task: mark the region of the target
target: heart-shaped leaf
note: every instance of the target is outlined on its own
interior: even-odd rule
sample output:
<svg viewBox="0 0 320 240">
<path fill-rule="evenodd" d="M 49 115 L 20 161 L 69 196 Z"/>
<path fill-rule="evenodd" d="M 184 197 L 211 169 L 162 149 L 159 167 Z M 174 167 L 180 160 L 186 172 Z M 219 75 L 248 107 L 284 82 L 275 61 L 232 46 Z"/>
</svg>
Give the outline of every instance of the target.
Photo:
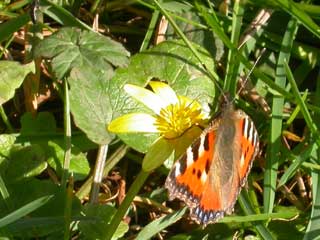
<svg viewBox="0 0 320 240">
<path fill-rule="evenodd" d="M 0 61 L 0 105 L 1 105 L 12 98 L 14 95 L 16 87 L 17 88 L 21 85 L 27 74 L 31 73 L 29 72 L 34 72 L 35 70 L 34 62 L 32 62 L 28 64 L 22 65 L 18 62 L 10 61 Z"/>
<path fill-rule="evenodd" d="M 126 66 L 128 62 L 128 58 L 129 54 L 121 44 L 109 38 L 92 31 L 83 30 L 75 28 L 62 28 L 51 36 L 43 40 L 35 50 L 35 54 L 38 56 L 42 56 L 46 58 L 52 58 L 52 68 L 56 75 L 60 79 L 64 77 L 72 68 L 83 66 L 93 67 L 107 71 L 111 73 L 113 72 L 113 67 Z"/>
<path fill-rule="evenodd" d="M 80 231 L 84 235 L 84 239 L 104 239 L 105 237 L 106 229 L 112 217 L 116 211 L 116 209 L 109 205 L 85 205 L 83 213 L 88 217 L 95 218 L 97 221 L 80 221 L 79 226 Z M 120 223 L 111 240 L 115 240 L 122 237 L 129 229 L 128 224 L 124 222 L 120 222 Z"/>
<path fill-rule="evenodd" d="M 73 173 L 74 180 L 77 181 L 82 180 L 87 177 L 90 171 L 89 163 L 88 162 L 85 155 L 79 151 L 76 155 L 75 152 L 76 148 L 74 147 L 73 146 L 71 155 L 69 171 Z M 61 177 L 62 175 L 63 169 L 63 165 L 65 152 L 59 145 L 55 143 L 50 141 L 49 143 L 50 153 L 48 160 L 47 160 L 49 164 L 52 168 L 56 170 L 58 176 Z"/>
</svg>

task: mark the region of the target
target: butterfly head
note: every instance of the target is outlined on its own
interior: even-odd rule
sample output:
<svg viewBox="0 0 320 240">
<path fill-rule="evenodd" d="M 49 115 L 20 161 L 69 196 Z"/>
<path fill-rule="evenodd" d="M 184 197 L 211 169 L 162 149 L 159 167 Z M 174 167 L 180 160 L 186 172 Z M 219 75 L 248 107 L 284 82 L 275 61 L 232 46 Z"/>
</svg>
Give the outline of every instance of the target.
<svg viewBox="0 0 320 240">
<path fill-rule="evenodd" d="M 226 110 L 230 109 L 231 110 L 233 109 L 233 105 L 235 98 L 232 98 L 230 93 L 228 92 L 226 92 L 222 94 L 219 99 L 219 109 L 222 110 Z"/>
</svg>

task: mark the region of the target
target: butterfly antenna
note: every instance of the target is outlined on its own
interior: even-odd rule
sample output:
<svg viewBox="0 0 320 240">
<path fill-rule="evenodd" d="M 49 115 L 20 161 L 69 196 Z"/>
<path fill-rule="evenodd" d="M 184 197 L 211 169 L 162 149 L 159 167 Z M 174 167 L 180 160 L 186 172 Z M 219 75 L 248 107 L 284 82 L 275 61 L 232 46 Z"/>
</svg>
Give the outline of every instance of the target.
<svg viewBox="0 0 320 240">
<path fill-rule="evenodd" d="M 192 100 L 186 107 L 191 107 L 191 105 L 195 103 L 197 100 L 198 102 L 200 98 L 200 94 L 199 94 L 194 98 Z"/>
<path fill-rule="evenodd" d="M 254 69 L 263 55 L 266 49 L 267 48 L 263 48 L 261 52 L 256 60 L 253 65 L 249 72 L 244 80 L 241 84 L 241 86 L 237 92 L 236 95 L 237 97 L 239 94 L 245 86 Z"/>
</svg>

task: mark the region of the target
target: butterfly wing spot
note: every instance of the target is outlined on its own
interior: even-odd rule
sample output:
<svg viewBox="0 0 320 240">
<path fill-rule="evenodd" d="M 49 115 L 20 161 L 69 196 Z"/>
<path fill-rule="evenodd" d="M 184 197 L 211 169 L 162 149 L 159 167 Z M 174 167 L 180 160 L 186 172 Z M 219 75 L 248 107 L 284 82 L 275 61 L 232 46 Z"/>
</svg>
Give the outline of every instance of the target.
<svg viewBox="0 0 320 240">
<path fill-rule="evenodd" d="M 199 224 L 203 225 L 204 227 L 208 224 L 217 222 L 218 220 L 224 216 L 224 211 L 220 211 L 204 210 L 199 206 L 198 206 L 194 208 L 192 208 L 190 214 L 191 218 Z"/>
<path fill-rule="evenodd" d="M 207 159 L 205 165 L 205 173 L 208 174 L 210 169 L 210 161 L 211 160 Z"/>
<path fill-rule="evenodd" d="M 209 144 L 209 134 L 206 134 L 203 142 L 203 150 L 205 151 L 209 151 L 210 150 L 209 147 L 210 147 Z"/>
<path fill-rule="evenodd" d="M 181 166 L 179 162 L 177 162 L 176 165 L 175 165 L 173 170 L 175 170 L 173 172 L 175 176 L 177 176 L 181 174 L 184 174 L 182 173 L 181 172 L 181 168 L 180 170 Z"/>
<path fill-rule="evenodd" d="M 199 141 L 198 139 L 192 146 L 192 148 L 190 148 L 190 151 L 192 152 L 189 153 L 191 157 L 192 155 L 192 162 L 195 161 L 197 161 L 199 157 L 199 153 L 203 152 L 200 149 L 201 144 L 201 140 Z"/>
<path fill-rule="evenodd" d="M 200 170 L 198 168 L 197 175 L 198 180 L 200 180 L 202 174 Z"/>
<path fill-rule="evenodd" d="M 194 163 L 193 152 L 191 147 L 190 146 L 187 150 L 186 155 L 186 166 L 187 168 L 193 164 Z"/>
<path fill-rule="evenodd" d="M 201 175 L 201 181 L 204 185 L 207 179 L 207 174 L 204 170 Z"/>
<path fill-rule="evenodd" d="M 241 154 L 240 162 L 240 166 L 243 166 L 245 162 L 245 155 L 247 154 Z"/>
</svg>

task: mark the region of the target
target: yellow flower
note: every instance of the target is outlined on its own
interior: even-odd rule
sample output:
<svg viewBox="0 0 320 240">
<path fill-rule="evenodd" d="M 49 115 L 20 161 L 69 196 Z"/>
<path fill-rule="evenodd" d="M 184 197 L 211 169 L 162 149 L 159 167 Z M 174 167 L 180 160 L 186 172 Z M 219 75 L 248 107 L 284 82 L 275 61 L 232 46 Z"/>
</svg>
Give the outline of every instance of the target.
<svg viewBox="0 0 320 240">
<path fill-rule="evenodd" d="M 152 115 L 145 113 L 133 113 L 122 116 L 114 120 L 109 124 L 108 129 L 110 132 L 119 133 L 139 132 L 144 133 L 158 133 L 163 137 L 167 139 L 172 139 L 181 136 L 186 130 L 195 125 L 202 125 L 204 122 L 205 115 L 202 111 L 201 105 L 196 101 L 183 96 L 177 96 L 173 89 L 163 82 L 155 81 L 150 81 L 149 85 L 152 88 L 153 92 L 144 88 L 135 85 L 127 84 L 124 86 L 124 90 L 131 96 L 143 104 L 155 113 Z"/>
<path fill-rule="evenodd" d="M 163 82 L 155 81 L 150 81 L 149 84 L 153 91 L 138 86 L 127 84 L 123 87 L 126 93 L 152 110 L 154 114 L 140 113 L 133 113 L 127 114 L 115 119 L 109 124 L 108 129 L 110 132 L 117 133 L 157 133 L 161 136 L 154 142 L 145 156 L 142 166 L 145 171 L 150 171 L 162 164 L 164 160 L 168 159 L 172 155 L 173 151 L 182 147 L 181 141 L 176 141 L 186 132 L 194 126 L 202 126 L 204 123 L 207 116 L 202 110 L 201 104 L 184 96 L 177 96 L 173 89 Z"/>
</svg>

